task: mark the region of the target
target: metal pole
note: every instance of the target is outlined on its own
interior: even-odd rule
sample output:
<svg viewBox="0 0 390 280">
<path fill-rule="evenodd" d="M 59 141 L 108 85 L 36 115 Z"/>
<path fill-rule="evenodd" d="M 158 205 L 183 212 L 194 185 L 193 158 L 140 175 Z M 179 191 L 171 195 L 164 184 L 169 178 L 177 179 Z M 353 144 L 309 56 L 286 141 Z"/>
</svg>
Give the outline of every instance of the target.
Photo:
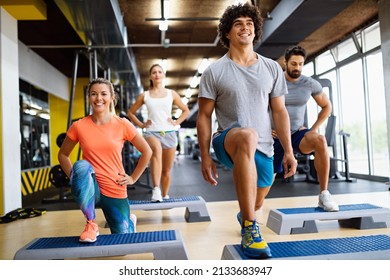
<svg viewBox="0 0 390 280">
<path fill-rule="evenodd" d="M 73 107 L 75 91 L 77 75 L 78 63 L 79 52 L 78 49 L 75 53 L 73 69 L 72 84 L 72 88 L 71 88 L 69 104 L 68 113 L 67 129 L 69 129 L 72 123 L 72 119 Z"/>
</svg>

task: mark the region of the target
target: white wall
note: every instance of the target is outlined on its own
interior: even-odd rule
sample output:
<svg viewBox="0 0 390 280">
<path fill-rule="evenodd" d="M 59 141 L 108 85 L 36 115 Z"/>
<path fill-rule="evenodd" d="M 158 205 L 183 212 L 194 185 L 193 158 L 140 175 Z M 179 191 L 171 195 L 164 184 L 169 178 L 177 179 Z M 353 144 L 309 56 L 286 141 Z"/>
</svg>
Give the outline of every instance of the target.
<svg viewBox="0 0 390 280">
<path fill-rule="evenodd" d="M 69 85 L 68 78 L 46 61 L 33 51 L 21 42 L 19 40 L 19 77 L 29 83 L 38 87 L 43 90 L 60 98 L 65 100 L 69 100 L 70 89 Z"/>
<path fill-rule="evenodd" d="M 0 136 L 3 142 L 0 148 L 2 153 L 0 168 L 1 168 L 0 175 L 1 192 L 0 197 L 2 201 L 3 208 L 0 212 L 3 210 L 4 214 L 21 207 L 21 189 L 20 180 L 21 176 L 20 147 L 20 128 L 19 101 L 19 84 L 18 61 L 18 54 L 17 21 L 2 8 L 0 6 L 0 114 L 1 127 Z"/>
</svg>

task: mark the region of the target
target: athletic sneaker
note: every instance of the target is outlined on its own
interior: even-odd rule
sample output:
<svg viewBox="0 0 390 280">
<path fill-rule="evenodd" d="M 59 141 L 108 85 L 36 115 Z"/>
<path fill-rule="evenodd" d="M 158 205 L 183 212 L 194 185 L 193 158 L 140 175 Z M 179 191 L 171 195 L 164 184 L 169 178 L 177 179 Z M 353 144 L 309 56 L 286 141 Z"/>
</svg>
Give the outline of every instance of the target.
<svg viewBox="0 0 390 280">
<path fill-rule="evenodd" d="M 323 190 L 319 196 L 318 208 L 319 207 L 320 207 L 324 209 L 325 211 L 334 212 L 339 211 L 339 207 L 337 203 L 334 201 L 333 200 L 331 195 L 329 191 L 327 190 Z"/>
<path fill-rule="evenodd" d="M 164 199 L 162 199 L 161 189 L 158 187 L 154 187 L 152 191 L 152 196 L 151 201 L 154 202 L 160 202 Z"/>
<path fill-rule="evenodd" d="M 130 214 L 130 219 L 133 223 L 134 227 L 134 233 L 136 233 L 136 230 L 137 218 L 135 214 Z"/>
<path fill-rule="evenodd" d="M 242 227 L 242 216 L 241 212 L 238 212 L 237 215 L 237 219 L 241 227 Z"/>
<path fill-rule="evenodd" d="M 162 198 L 165 200 L 171 199 L 170 198 L 170 196 L 168 195 L 166 195 Z"/>
<path fill-rule="evenodd" d="M 267 244 L 262 238 L 260 233 L 260 229 L 255 220 L 253 221 L 249 221 L 245 220 L 244 225 L 241 231 L 242 238 L 241 245 L 243 252 L 246 256 L 250 258 L 263 259 L 272 257 L 270 249 Z"/>
<path fill-rule="evenodd" d="M 88 243 L 92 243 L 96 241 L 97 240 L 97 236 L 99 236 L 99 229 L 97 224 L 91 220 L 88 220 L 84 230 L 80 236 L 79 241 L 79 242 Z"/>
</svg>

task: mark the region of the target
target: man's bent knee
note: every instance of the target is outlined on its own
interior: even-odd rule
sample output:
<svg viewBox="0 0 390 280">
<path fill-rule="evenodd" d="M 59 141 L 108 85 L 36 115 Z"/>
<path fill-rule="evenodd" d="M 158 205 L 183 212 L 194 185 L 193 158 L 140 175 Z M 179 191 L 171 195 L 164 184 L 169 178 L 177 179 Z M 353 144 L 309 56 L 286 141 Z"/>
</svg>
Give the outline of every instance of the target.
<svg viewBox="0 0 390 280">
<path fill-rule="evenodd" d="M 225 139 L 225 142 L 227 150 L 230 148 L 233 150 L 238 150 L 236 149 L 244 150 L 248 149 L 249 146 L 250 150 L 255 150 L 257 145 L 258 139 L 258 135 L 256 131 L 254 129 L 250 128 L 233 128 L 230 133 L 228 133 Z"/>
</svg>

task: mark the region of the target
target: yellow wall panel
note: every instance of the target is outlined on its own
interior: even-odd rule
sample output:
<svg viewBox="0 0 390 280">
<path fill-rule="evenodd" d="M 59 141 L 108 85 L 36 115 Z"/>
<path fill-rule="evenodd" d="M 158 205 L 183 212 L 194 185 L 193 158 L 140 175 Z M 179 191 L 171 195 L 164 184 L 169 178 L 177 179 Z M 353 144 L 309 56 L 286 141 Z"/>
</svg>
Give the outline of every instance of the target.
<svg viewBox="0 0 390 280">
<path fill-rule="evenodd" d="M 67 127 L 69 106 L 69 102 L 49 93 L 50 124 L 51 162 L 52 166 L 59 164 L 57 156 L 60 148 L 56 145 L 57 137 L 62 133 L 66 133 Z M 49 182 L 49 175 L 51 167 L 45 167 L 26 171 L 22 171 L 21 178 L 21 190 L 23 196 L 27 196 L 54 186 Z M 82 78 L 77 80 L 75 90 L 72 119 L 77 119 L 85 116 L 84 91 L 89 82 L 89 78 Z M 70 156 L 73 163 L 77 160 L 79 147 L 77 144 Z M 71 85 L 71 80 L 68 81 Z"/>
<path fill-rule="evenodd" d="M 0 0 L 0 5 L 13 17 L 17 20 L 46 20 L 47 16 L 46 3 L 41 0 Z"/>
</svg>

